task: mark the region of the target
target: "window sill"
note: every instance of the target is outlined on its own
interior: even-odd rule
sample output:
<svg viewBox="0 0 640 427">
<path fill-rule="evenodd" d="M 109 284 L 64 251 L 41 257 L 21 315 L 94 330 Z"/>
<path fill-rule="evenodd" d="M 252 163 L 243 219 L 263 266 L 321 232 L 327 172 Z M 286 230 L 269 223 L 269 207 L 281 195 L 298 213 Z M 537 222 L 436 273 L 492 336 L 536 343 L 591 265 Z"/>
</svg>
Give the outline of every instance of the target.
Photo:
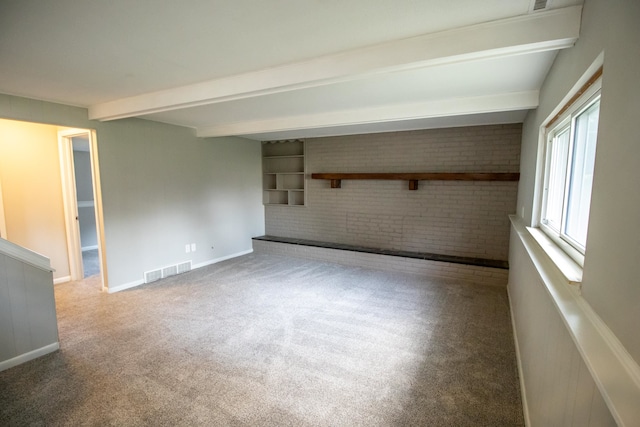
<svg viewBox="0 0 640 427">
<path fill-rule="evenodd" d="M 538 228 L 530 227 L 526 227 L 526 229 L 540 247 L 547 255 L 552 263 L 556 266 L 567 280 L 569 284 L 575 286 L 580 290 L 582 279 L 583 271 L 582 267 L 578 264 L 566 253 L 550 238 L 541 230 Z"/>
</svg>

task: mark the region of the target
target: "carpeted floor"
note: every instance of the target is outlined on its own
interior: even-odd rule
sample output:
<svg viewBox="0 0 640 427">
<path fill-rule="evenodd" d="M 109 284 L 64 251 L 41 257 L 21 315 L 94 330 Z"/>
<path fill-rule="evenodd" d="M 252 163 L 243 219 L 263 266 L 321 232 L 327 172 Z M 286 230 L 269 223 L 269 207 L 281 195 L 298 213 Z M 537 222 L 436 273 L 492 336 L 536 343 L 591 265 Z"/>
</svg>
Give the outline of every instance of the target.
<svg viewBox="0 0 640 427">
<path fill-rule="evenodd" d="M 61 344 L 60 351 L 0 373 L 0 426 L 35 425 L 105 425 L 312 426 L 524 426 L 506 289 L 433 281 L 417 277 L 262 254 L 252 254 L 116 294 L 100 293 L 99 276 L 55 287 Z"/>
<path fill-rule="evenodd" d="M 100 268 L 98 254 L 98 249 L 93 249 L 91 250 L 82 251 L 82 255 L 84 274 L 85 278 L 96 275 L 100 273 Z"/>
</svg>

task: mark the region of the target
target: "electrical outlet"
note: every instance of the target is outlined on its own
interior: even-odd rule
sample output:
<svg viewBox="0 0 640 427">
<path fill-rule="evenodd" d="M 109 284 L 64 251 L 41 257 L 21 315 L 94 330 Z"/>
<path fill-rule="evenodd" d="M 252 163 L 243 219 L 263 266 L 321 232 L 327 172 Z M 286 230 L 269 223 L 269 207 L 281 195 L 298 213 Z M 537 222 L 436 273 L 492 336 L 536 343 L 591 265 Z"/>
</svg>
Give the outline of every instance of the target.
<svg viewBox="0 0 640 427">
<path fill-rule="evenodd" d="M 186 244 L 185 247 L 185 251 L 186 253 L 190 253 L 191 251 L 191 246 L 188 244 Z"/>
<path fill-rule="evenodd" d="M 196 251 L 196 243 L 191 243 L 191 251 L 194 252 Z"/>
</svg>

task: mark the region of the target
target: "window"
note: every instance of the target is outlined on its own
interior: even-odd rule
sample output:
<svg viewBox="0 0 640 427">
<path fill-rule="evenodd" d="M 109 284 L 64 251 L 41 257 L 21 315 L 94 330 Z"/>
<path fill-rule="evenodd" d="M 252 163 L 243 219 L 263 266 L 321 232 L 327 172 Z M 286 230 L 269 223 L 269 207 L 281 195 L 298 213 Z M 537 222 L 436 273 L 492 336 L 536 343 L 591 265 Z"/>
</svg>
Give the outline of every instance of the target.
<svg viewBox="0 0 640 427">
<path fill-rule="evenodd" d="M 600 103 L 600 80 L 598 79 L 589 86 L 574 102 L 569 104 L 551 126 L 547 127 L 545 154 L 544 187 L 541 214 L 540 228 L 566 252 L 581 265 L 583 264 L 586 242 L 595 159 Z"/>
</svg>

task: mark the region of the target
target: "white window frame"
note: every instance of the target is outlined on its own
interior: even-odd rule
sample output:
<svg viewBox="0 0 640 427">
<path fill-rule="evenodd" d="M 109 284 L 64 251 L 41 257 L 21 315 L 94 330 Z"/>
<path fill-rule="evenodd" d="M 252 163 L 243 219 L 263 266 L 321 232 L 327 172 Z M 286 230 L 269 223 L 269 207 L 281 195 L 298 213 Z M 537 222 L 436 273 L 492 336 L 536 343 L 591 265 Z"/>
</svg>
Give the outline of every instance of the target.
<svg viewBox="0 0 640 427">
<path fill-rule="evenodd" d="M 602 76 L 593 82 L 561 115 L 556 118 L 552 124 L 545 127 L 543 143 L 542 160 L 541 164 L 543 168 L 542 179 L 542 198 L 538 215 L 539 221 L 537 225 L 556 245 L 582 267 L 584 263 L 584 256 L 586 248 L 566 234 L 563 230 L 567 215 L 567 205 L 569 186 L 571 181 L 569 173 L 571 168 L 574 144 L 575 119 L 593 105 L 600 100 Z M 550 166 L 548 151 L 551 142 L 555 136 L 562 133 L 569 126 L 569 143 L 566 167 L 567 175 L 565 176 L 561 225 L 558 231 L 546 224 L 544 220 L 547 204 L 548 186 Z"/>
</svg>

